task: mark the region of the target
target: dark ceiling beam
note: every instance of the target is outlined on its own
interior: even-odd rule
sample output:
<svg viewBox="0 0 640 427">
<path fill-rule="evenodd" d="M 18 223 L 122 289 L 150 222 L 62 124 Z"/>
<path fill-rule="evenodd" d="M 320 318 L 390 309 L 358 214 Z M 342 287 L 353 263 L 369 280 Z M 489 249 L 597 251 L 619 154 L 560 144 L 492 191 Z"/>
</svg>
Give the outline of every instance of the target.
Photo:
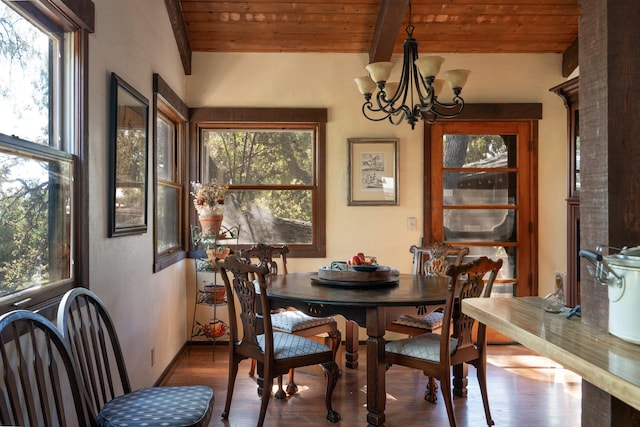
<svg viewBox="0 0 640 427">
<path fill-rule="evenodd" d="M 180 2 L 180 0 L 165 0 L 165 4 L 173 30 L 184 71 L 186 75 L 191 75 L 191 68 L 192 50 L 187 35 L 186 25 L 184 20 Z"/>
<path fill-rule="evenodd" d="M 396 42 L 409 4 L 409 0 L 382 0 L 379 9 L 375 28 L 369 53 L 369 63 L 384 61 L 389 61 L 393 53 Z"/>
<path fill-rule="evenodd" d="M 577 37 L 571 44 L 564 52 L 562 58 L 562 76 L 566 78 L 570 76 L 573 71 L 579 66 L 579 61 L 578 52 L 579 50 L 578 39 Z"/>
</svg>

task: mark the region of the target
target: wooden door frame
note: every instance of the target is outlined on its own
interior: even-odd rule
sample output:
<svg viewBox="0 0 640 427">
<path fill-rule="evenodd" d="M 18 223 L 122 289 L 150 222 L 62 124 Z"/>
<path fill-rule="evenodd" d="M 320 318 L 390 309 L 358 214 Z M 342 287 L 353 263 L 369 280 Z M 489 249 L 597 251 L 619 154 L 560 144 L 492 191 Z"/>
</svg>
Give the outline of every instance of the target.
<svg viewBox="0 0 640 427">
<path fill-rule="evenodd" d="M 542 118 L 542 104 L 537 103 L 531 104 L 475 104 L 467 105 L 463 114 L 454 119 L 449 121 L 497 122 L 514 121 L 527 122 L 530 126 L 530 155 L 528 167 L 528 171 L 531 188 L 538 189 L 537 174 L 537 156 L 538 120 Z M 431 229 L 433 220 L 432 209 L 433 192 L 432 183 L 432 164 L 431 143 L 432 125 L 425 125 L 423 151 L 424 149 L 423 180 L 423 242 L 431 242 L 433 238 Z M 537 217 L 538 204 L 537 191 L 529 191 L 530 223 L 530 234 L 529 245 L 525 249 L 525 254 L 530 260 L 528 272 L 524 272 L 528 277 L 528 295 L 538 295 L 538 264 L 537 241 L 538 230 Z M 519 296 L 525 294 L 520 286 Z M 527 278 L 518 276 L 520 280 L 527 280 Z"/>
</svg>

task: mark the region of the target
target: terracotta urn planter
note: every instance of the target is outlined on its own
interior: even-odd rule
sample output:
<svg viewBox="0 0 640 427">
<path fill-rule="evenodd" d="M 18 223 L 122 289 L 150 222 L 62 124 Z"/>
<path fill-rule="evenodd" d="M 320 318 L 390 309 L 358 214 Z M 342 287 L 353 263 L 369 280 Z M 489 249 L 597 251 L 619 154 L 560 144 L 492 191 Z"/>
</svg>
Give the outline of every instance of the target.
<svg viewBox="0 0 640 427">
<path fill-rule="evenodd" d="M 223 214 L 210 214 L 208 215 L 199 215 L 199 220 L 201 225 L 202 233 L 210 236 L 214 238 L 218 236 L 222 224 L 223 218 Z"/>
<path fill-rule="evenodd" d="M 210 304 L 221 304 L 225 302 L 225 287 L 220 285 L 209 285 L 204 287 L 205 297 L 206 302 Z"/>
</svg>

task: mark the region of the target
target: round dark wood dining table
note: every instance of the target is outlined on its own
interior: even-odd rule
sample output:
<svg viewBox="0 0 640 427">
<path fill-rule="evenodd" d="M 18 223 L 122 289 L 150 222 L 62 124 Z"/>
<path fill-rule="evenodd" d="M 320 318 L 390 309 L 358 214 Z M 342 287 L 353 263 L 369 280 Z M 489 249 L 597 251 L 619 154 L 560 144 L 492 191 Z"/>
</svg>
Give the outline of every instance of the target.
<svg viewBox="0 0 640 427">
<path fill-rule="evenodd" d="M 340 315 L 365 327 L 367 335 L 367 422 L 369 426 L 383 426 L 385 421 L 385 404 L 386 400 L 385 377 L 385 342 L 384 338 L 386 326 L 402 314 L 418 314 L 418 307 L 440 305 L 445 303 L 448 293 L 448 277 L 420 276 L 409 274 L 401 274 L 388 283 L 352 283 L 319 281 L 316 273 L 294 273 L 282 275 L 272 276 L 267 286 L 267 292 L 272 308 L 295 307 L 312 316 L 320 317 Z"/>
</svg>

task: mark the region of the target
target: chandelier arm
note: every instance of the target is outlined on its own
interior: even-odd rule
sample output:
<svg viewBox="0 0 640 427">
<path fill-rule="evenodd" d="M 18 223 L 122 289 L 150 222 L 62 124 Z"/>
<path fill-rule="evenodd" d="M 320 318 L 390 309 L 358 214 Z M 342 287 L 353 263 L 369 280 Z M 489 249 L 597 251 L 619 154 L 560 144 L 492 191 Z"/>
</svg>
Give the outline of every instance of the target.
<svg viewBox="0 0 640 427">
<path fill-rule="evenodd" d="M 455 117 L 461 113 L 464 108 L 464 100 L 460 97 L 457 96 L 453 98 L 453 103 L 449 104 L 441 103 L 436 99 L 431 107 L 428 111 L 432 113 L 434 116 L 442 118 L 451 118 Z M 427 111 L 423 111 L 425 114 Z"/>
<path fill-rule="evenodd" d="M 382 121 L 388 119 L 392 124 L 396 125 L 400 123 L 408 113 L 407 114 L 408 109 L 405 105 L 397 109 L 393 109 L 389 111 L 382 108 L 374 108 L 373 102 L 369 101 L 363 104 L 362 109 L 362 113 L 368 120 L 373 121 Z M 369 114 L 372 113 L 377 114 L 381 112 L 385 114 L 379 117 Z M 395 117 L 399 117 L 394 122 L 393 118 Z"/>
</svg>

